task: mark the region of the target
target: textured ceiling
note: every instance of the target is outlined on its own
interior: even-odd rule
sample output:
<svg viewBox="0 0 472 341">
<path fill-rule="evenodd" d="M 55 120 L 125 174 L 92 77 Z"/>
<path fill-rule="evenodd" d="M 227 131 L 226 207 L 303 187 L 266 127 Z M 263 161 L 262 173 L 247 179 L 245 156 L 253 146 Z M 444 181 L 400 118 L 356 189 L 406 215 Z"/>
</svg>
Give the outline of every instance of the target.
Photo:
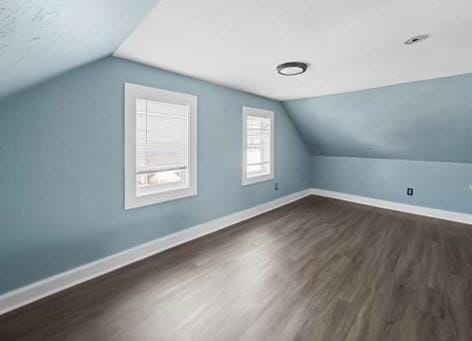
<svg viewBox="0 0 472 341">
<path fill-rule="evenodd" d="M 291 115 L 299 131 L 312 154 L 321 155 L 439 161 L 472 162 L 472 102 L 471 98 L 472 74 L 432 80 L 342 94 L 283 102 Z"/>
<path fill-rule="evenodd" d="M 132 31 L 155 4 L 158 0 L 0 0 L 0 98 L 26 87 L 78 66 L 111 54 Z"/>
<path fill-rule="evenodd" d="M 408 82 L 468 73 L 472 72 L 472 45 L 468 34 L 472 31 L 472 0 L 458 0 L 284 0 L 162 0 L 114 54 L 119 57 L 129 59 L 279 100 L 304 98 L 352 91 Z M 302 61 L 311 64 L 306 74 L 295 77 L 284 77 L 276 74 L 276 65 L 290 61 Z M 408 46 L 403 43 L 410 37 L 428 32 L 431 38 L 419 44 Z"/>
</svg>

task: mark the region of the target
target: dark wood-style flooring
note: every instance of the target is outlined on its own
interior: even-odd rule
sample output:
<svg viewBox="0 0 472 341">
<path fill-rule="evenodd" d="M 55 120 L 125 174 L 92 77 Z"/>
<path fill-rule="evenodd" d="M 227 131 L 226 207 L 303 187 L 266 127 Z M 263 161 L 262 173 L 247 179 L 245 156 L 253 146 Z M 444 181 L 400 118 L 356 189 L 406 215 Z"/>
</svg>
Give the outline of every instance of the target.
<svg viewBox="0 0 472 341">
<path fill-rule="evenodd" d="M 469 226 L 410 215 L 318 197 L 309 197 L 302 200 L 113 272 L 0 317 L 0 340 L 312 340 L 337 340 L 382 341 L 435 340 L 472 341 L 472 230 Z"/>
</svg>

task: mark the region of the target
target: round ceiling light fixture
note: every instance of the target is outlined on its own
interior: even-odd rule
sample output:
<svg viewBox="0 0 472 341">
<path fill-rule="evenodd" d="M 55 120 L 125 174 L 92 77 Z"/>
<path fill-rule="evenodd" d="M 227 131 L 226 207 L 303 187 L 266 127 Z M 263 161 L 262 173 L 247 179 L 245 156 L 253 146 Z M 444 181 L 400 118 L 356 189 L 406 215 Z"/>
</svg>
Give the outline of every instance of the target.
<svg viewBox="0 0 472 341">
<path fill-rule="evenodd" d="M 284 63 L 277 66 L 277 72 L 281 75 L 287 76 L 291 76 L 298 75 L 303 73 L 307 70 L 308 66 L 308 64 L 301 62 L 286 62 L 288 63 Z"/>
<path fill-rule="evenodd" d="M 429 38 L 429 34 L 420 34 L 422 35 L 417 35 L 410 38 L 403 43 L 406 45 L 411 45 L 416 44 L 422 42 L 427 39 Z"/>
</svg>

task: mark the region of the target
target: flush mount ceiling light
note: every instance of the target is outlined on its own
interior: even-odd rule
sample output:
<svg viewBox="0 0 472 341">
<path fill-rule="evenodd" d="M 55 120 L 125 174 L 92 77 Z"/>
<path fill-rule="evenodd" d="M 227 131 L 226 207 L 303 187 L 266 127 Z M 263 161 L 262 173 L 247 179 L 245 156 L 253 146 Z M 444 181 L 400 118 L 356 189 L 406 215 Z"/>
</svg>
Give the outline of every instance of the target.
<svg viewBox="0 0 472 341">
<path fill-rule="evenodd" d="M 306 63 L 300 62 L 286 62 L 288 63 L 284 63 L 277 66 L 277 72 L 281 75 L 287 76 L 291 76 L 298 75 L 303 73 L 307 70 L 308 66 Z"/>
<path fill-rule="evenodd" d="M 420 35 L 414 36 L 405 41 L 404 45 L 405 44 L 408 45 L 412 45 L 418 43 L 419 43 L 429 38 L 429 34 L 422 34 Z"/>
</svg>

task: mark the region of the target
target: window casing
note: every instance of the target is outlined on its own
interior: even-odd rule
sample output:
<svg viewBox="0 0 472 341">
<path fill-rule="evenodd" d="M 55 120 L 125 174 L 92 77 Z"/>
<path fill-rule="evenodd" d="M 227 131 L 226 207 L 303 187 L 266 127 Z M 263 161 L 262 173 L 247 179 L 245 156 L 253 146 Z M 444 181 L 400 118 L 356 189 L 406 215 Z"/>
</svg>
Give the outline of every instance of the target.
<svg viewBox="0 0 472 341">
<path fill-rule="evenodd" d="M 126 83 L 125 88 L 125 209 L 133 208 L 186 197 L 197 195 L 197 165 L 196 161 L 197 145 L 197 97 L 191 95 Z"/>
<path fill-rule="evenodd" d="M 257 108 L 243 107 L 243 120 L 242 124 L 243 128 L 242 145 L 242 185 L 247 185 L 264 181 L 270 180 L 274 178 L 274 112 Z"/>
</svg>

